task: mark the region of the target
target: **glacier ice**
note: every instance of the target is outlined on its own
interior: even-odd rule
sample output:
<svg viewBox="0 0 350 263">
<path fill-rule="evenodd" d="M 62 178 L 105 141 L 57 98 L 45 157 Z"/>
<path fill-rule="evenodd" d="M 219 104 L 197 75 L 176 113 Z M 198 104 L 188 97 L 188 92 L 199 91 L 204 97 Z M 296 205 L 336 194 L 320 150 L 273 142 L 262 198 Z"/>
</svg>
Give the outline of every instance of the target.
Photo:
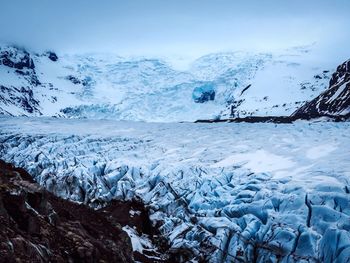
<svg viewBox="0 0 350 263">
<path fill-rule="evenodd" d="M 288 115 L 298 109 L 302 103 L 315 97 L 328 86 L 330 73 L 320 73 L 325 69 L 330 69 L 336 66 L 321 62 L 315 68 L 315 54 L 305 52 L 295 49 L 272 53 L 222 52 L 203 56 L 192 62 L 186 70 L 176 70 L 165 59 L 137 57 L 125 58 L 110 54 L 59 55 L 57 60 L 50 59 L 50 53 L 38 54 L 13 47 L 0 45 L 0 57 L 8 57 L 10 61 L 22 64 L 23 59 L 27 68 L 19 70 L 9 67 L 7 62 L 2 63 L 4 59 L 0 58 L 0 113 L 6 115 L 48 116 L 78 118 L 108 118 L 118 120 L 170 122 L 177 121 L 194 121 L 199 119 L 226 118 L 230 117 L 232 105 L 240 116 Z"/>
<path fill-rule="evenodd" d="M 349 157 L 350 123 L 307 122 L 299 121 L 292 124 L 217 124 L 120 122 L 109 120 L 83 120 L 39 118 L 0 118 L 0 158 L 27 169 L 39 183 L 59 196 L 98 207 L 113 199 L 124 199 L 141 198 L 150 209 L 152 221 L 167 239 L 172 250 L 186 250 L 192 252 L 187 256 L 194 261 L 223 262 L 345 262 L 350 260 L 350 190 L 349 186 L 350 168 Z"/>
<path fill-rule="evenodd" d="M 198 103 L 203 103 L 215 99 L 215 88 L 213 84 L 211 83 L 205 83 L 201 85 L 196 87 L 195 87 L 192 93 L 192 97 L 195 102 Z"/>
</svg>

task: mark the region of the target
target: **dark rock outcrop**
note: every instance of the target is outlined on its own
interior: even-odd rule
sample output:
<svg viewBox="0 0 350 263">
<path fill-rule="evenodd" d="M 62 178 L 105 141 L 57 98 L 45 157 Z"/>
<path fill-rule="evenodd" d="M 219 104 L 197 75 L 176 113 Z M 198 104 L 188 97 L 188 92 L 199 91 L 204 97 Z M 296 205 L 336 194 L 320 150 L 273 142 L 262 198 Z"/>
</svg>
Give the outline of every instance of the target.
<svg viewBox="0 0 350 263">
<path fill-rule="evenodd" d="M 282 123 L 287 124 L 292 123 L 292 122 L 297 119 L 292 118 L 289 116 L 249 116 L 245 117 L 241 117 L 243 118 L 238 117 L 227 119 L 219 119 L 199 120 L 195 121 L 195 123 L 220 123 L 218 122 L 241 123 L 243 122 L 248 123 Z"/>
<path fill-rule="evenodd" d="M 21 70 L 25 68 L 30 69 L 34 69 L 35 67 L 33 60 L 28 52 L 22 49 L 14 48 L 10 49 L 8 49 L 1 52 L 0 55 L 0 64 L 4 65 L 11 68 L 15 68 L 19 70 Z M 21 52 L 16 52 L 19 51 Z"/>
<path fill-rule="evenodd" d="M 13 87 L 7 87 L 0 85 L 0 102 L 5 105 L 11 105 L 15 103 L 16 105 L 20 105 L 22 109 L 26 112 L 31 114 L 34 113 L 41 115 L 39 103 L 39 101 L 34 98 L 33 92 L 31 88 L 29 87 L 23 87 L 19 88 Z"/>
<path fill-rule="evenodd" d="M 80 81 L 77 77 L 70 75 L 66 77 L 66 79 L 72 82 L 72 83 L 78 85 L 76 84 L 81 84 L 81 79 Z"/>
<path fill-rule="evenodd" d="M 336 71 L 332 76 L 329 84 L 329 88 L 322 93 L 314 99 L 308 102 L 292 114 L 292 117 L 296 119 L 308 119 L 322 117 L 324 116 L 327 117 L 346 119 L 350 119 L 350 59 L 339 66 Z"/>
<path fill-rule="evenodd" d="M 3 71 L 3 77 L 5 81 L 8 78 L 5 74 L 13 74 L 18 80 L 18 85 L 12 84 L 13 85 L 8 84 L 8 80 L 4 82 L 7 84 L 0 84 L 0 103 L 1 105 L 0 114 L 10 115 L 7 111 L 12 109 L 15 112 L 18 108 L 16 114 L 21 115 L 42 115 L 41 111 L 40 102 L 34 91 L 36 87 L 42 85 L 35 70 L 35 64 L 33 59 L 37 55 L 32 55 L 24 49 L 22 48 L 8 46 L 6 47 L 0 47 L 0 66 L 5 67 L 5 71 Z"/>
<path fill-rule="evenodd" d="M 15 73 L 25 78 L 31 86 L 35 86 L 42 85 L 38 78 L 35 69 L 35 64 L 31 55 L 25 49 L 14 47 L 6 47 L 4 48 L 0 47 L 0 65 L 10 68 L 14 69 Z"/>
<path fill-rule="evenodd" d="M 49 51 L 46 53 L 48 57 L 51 61 L 56 62 L 58 60 L 58 56 L 56 55 L 57 54 L 51 51 Z"/>
<path fill-rule="evenodd" d="M 139 200 L 134 199 L 129 201 L 113 200 L 108 203 L 102 203 L 98 201 L 91 203 L 92 207 L 100 207 L 97 211 L 86 205 L 76 203 L 57 197 L 40 186 L 33 180 L 32 176 L 22 169 L 13 166 L 0 160 L 0 262 L 134 262 L 147 262 L 168 263 L 183 262 L 179 260 L 189 251 L 180 252 L 170 250 L 167 241 L 160 233 L 158 228 L 151 223 L 149 209 Z M 130 238 L 125 231 L 130 231 L 131 228 L 135 239 L 146 240 L 147 246 L 133 250 Z"/>
<path fill-rule="evenodd" d="M 0 262 L 133 262 L 132 248 L 129 236 L 122 230 L 118 220 L 111 222 L 105 214 L 110 210 L 96 211 L 88 207 L 65 200 L 56 197 L 34 183 L 29 174 L 22 170 L 0 161 Z M 112 212 L 117 207 L 111 207 Z M 127 216 L 123 217 L 127 221 Z"/>
</svg>

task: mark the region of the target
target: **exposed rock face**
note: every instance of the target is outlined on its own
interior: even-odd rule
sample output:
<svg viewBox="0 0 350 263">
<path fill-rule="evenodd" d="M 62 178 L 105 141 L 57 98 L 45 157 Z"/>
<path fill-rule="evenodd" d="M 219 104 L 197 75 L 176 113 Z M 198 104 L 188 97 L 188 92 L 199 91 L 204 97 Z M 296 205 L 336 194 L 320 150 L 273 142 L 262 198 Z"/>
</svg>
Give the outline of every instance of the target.
<svg viewBox="0 0 350 263">
<path fill-rule="evenodd" d="M 14 49 L 9 49 L 4 51 L 0 53 L 0 65 L 2 64 L 9 67 L 14 68 L 21 70 L 25 68 L 30 69 L 34 69 L 35 67 L 34 63 L 30 56 L 30 55 L 27 51 L 18 49 L 18 50 L 22 51 L 19 57 L 16 53 L 17 49 L 13 48 Z"/>
<path fill-rule="evenodd" d="M 48 51 L 47 54 L 48 57 L 51 61 L 56 62 L 58 60 L 58 56 L 56 55 L 57 54 L 51 51 Z"/>
<path fill-rule="evenodd" d="M 70 81 L 74 84 L 80 84 L 81 82 L 77 77 L 70 75 L 65 78 Z"/>
<path fill-rule="evenodd" d="M 13 87 L 6 87 L 2 85 L 0 85 L 0 101 L 6 104 L 11 104 L 15 102 L 16 104 L 21 106 L 25 111 L 31 114 L 32 113 L 39 113 L 40 115 L 39 105 L 39 101 L 34 98 L 32 89 L 28 87 L 23 87 L 19 88 Z M 9 112 L 8 115 L 12 115 Z M 6 112 L 2 113 L 5 114 Z"/>
<path fill-rule="evenodd" d="M 25 114 L 32 115 L 41 115 L 40 106 L 40 101 L 34 97 L 33 89 L 41 84 L 36 73 L 36 67 L 31 55 L 24 49 L 13 47 L 0 47 L 0 64 L 3 68 L 1 79 L 3 83 L 0 86 L 0 114 L 13 115 L 20 115 Z M 18 80 L 18 85 L 9 77 L 12 73 Z M 16 112 L 15 108 L 20 108 L 21 112 Z"/>
<path fill-rule="evenodd" d="M 21 169 L 17 169 L 8 164 L 0 161 L 0 248 L 1 262 L 133 262 L 131 241 L 127 234 L 123 231 L 117 221 L 112 222 L 108 220 L 105 211 L 96 211 L 85 206 L 67 201 L 54 196 L 34 183 L 30 175 Z"/>
<path fill-rule="evenodd" d="M 331 80 L 330 78 L 329 88 L 314 99 L 304 105 L 291 115 L 298 119 L 307 119 L 320 117 L 324 116 L 331 117 L 335 117 L 347 119 L 350 117 L 350 60 L 349 60 L 338 66 L 338 67 L 335 73 L 333 73 Z"/>
<path fill-rule="evenodd" d="M 12 47 L 0 47 L 0 65 L 4 66 L 8 70 L 13 70 L 16 75 L 21 77 L 28 82 L 28 85 L 32 88 L 41 84 L 37 76 L 35 69 L 35 64 L 33 60 L 31 55 L 25 50 L 20 48 Z M 2 78 L 6 78 L 6 76 L 2 76 Z"/>
</svg>

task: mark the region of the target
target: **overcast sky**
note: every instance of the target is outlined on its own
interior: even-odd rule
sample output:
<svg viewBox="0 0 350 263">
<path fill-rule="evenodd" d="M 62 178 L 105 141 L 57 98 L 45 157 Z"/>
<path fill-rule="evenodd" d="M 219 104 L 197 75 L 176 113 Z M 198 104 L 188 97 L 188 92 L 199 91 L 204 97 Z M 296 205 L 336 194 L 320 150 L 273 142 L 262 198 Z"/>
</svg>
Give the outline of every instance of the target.
<svg viewBox="0 0 350 263">
<path fill-rule="evenodd" d="M 350 32 L 350 0 L 206 0 L 113 0 L 21 0 L 0 0 L 1 5 L 0 34 L 0 41 L 19 44 L 36 50 L 53 49 L 63 53 L 104 52 L 111 52 L 123 55 L 170 56 L 176 55 L 195 56 L 218 51 L 237 50 L 268 51 L 316 42 L 327 54 L 334 53 L 338 56 L 349 56 Z"/>
</svg>

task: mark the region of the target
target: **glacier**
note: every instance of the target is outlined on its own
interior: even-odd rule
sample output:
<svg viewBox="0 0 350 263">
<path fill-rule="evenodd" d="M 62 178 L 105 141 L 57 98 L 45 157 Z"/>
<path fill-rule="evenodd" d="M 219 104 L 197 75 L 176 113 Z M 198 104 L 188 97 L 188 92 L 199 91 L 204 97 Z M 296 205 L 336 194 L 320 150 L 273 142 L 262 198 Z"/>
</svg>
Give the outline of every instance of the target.
<svg viewBox="0 0 350 263">
<path fill-rule="evenodd" d="M 349 160 L 350 124 L 346 122 L 339 123 L 316 120 L 311 122 L 297 121 L 292 124 L 254 123 L 218 123 L 212 124 L 178 123 L 151 123 L 108 120 L 11 117 L 0 117 L 0 158 L 28 170 L 40 184 L 56 195 L 97 208 L 114 199 L 140 199 L 149 207 L 153 224 L 159 228 L 173 251 L 188 251 L 183 261 L 200 262 L 350 262 L 350 165 Z"/>
<path fill-rule="evenodd" d="M 0 114 L 19 116 L 49 116 L 75 118 L 90 118 L 156 122 L 195 121 L 199 119 L 224 119 L 230 116 L 232 106 L 240 116 L 283 116 L 290 115 L 304 103 L 317 96 L 328 87 L 329 77 L 337 65 L 323 61 L 313 53 L 314 46 L 301 47 L 270 53 L 239 52 L 237 51 L 208 54 L 196 59 L 183 69 L 174 68 L 170 58 L 123 57 L 113 54 L 58 54 L 47 52 L 40 54 L 15 47 L 0 45 Z M 18 69 L 11 64 L 20 62 L 25 60 L 25 68 Z M 198 94 L 203 85 L 211 86 L 209 92 Z"/>
</svg>

